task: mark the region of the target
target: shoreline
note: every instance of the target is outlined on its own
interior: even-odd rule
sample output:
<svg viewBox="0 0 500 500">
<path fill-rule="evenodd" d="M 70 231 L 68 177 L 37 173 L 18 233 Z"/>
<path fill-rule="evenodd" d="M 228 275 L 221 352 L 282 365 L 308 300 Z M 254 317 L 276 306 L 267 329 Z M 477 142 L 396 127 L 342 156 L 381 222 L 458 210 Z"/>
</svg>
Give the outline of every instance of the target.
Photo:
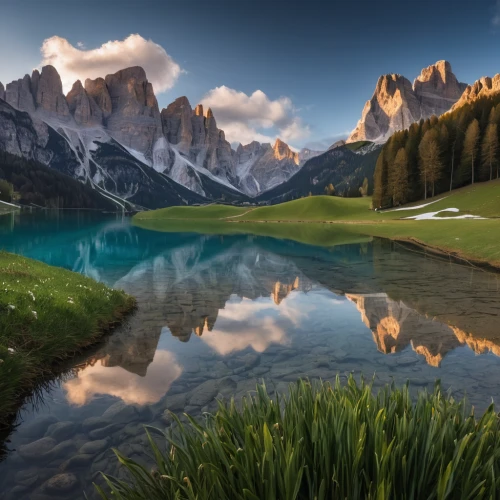
<svg viewBox="0 0 500 500">
<path fill-rule="evenodd" d="M 369 220 L 233 220 L 228 220 L 228 218 L 216 218 L 212 219 L 206 218 L 163 218 L 159 217 L 154 219 L 148 218 L 134 217 L 137 226 L 146 229 L 151 229 L 147 223 L 154 222 L 168 223 L 168 221 L 184 222 L 188 223 L 185 230 L 189 232 L 191 230 L 197 232 L 202 231 L 203 227 L 191 229 L 189 223 L 206 225 L 208 221 L 223 225 L 227 224 L 236 225 L 247 225 L 256 224 L 261 225 L 272 224 L 295 225 L 314 225 L 323 226 L 327 225 L 350 226 L 368 226 L 372 227 L 393 225 L 399 222 L 417 224 L 422 221 L 405 221 L 401 219 L 385 219 L 377 221 Z M 459 250 L 426 242 L 414 236 L 392 236 L 379 234 L 375 231 L 364 232 L 360 231 L 360 235 L 384 238 L 393 241 L 407 244 L 421 248 L 427 252 L 437 256 L 450 258 L 457 263 L 496 273 L 500 273 L 500 261 L 491 261 L 473 256 Z M 433 224 L 447 224 L 443 221 L 432 221 Z M 143 220 L 144 226 L 140 225 Z M 253 234 L 250 229 L 249 234 Z"/>
<path fill-rule="evenodd" d="M 36 389 L 58 374 L 64 361 L 100 342 L 124 321 L 137 307 L 135 298 L 120 291 L 111 289 L 100 283 L 77 273 L 12 253 L 0 252 L 0 276 L 5 288 L 0 296 L 0 396 L 2 403 L 0 414 L 0 432 L 6 432 L 21 406 Z"/>
</svg>

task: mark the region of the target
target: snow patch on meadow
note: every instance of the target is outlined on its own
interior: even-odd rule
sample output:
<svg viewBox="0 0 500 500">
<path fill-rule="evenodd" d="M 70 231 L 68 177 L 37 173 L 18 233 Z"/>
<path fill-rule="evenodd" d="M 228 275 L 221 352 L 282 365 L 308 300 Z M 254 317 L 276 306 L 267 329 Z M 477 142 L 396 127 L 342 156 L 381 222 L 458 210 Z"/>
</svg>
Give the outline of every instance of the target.
<svg viewBox="0 0 500 500">
<path fill-rule="evenodd" d="M 458 213 L 460 209 L 456 208 L 449 208 L 438 211 L 425 213 L 413 216 L 406 217 L 403 219 L 422 220 L 431 220 L 429 219 L 438 220 L 463 219 L 486 219 L 482 217 L 469 214 L 466 214 L 458 216 L 442 217 L 443 216 L 435 217 L 439 214 L 443 212 L 449 212 Z"/>
</svg>

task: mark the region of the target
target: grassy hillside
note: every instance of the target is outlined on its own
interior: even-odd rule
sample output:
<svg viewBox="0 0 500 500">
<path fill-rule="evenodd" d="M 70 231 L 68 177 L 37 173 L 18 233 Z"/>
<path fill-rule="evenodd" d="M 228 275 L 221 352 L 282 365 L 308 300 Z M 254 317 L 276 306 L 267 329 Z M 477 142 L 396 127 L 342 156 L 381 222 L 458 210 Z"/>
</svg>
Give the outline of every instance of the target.
<svg viewBox="0 0 500 500">
<path fill-rule="evenodd" d="M 500 181 L 494 181 L 477 184 L 454 191 L 450 194 L 425 201 L 426 206 L 420 207 L 423 203 L 408 205 L 402 209 L 376 212 L 369 209 L 371 202 L 370 198 L 344 198 L 324 196 L 309 197 L 269 207 L 249 208 L 227 207 L 214 205 L 205 207 L 180 207 L 139 214 L 134 218 L 134 223 L 144 228 L 162 231 L 189 231 L 220 234 L 249 233 L 291 239 L 316 245 L 334 245 L 372 236 L 385 237 L 398 240 L 412 240 L 463 258 L 500 266 Z M 470 214 L 489 218 L 485 220 L 405 220 L 406 217 L 442 210 L 456 207 L 459 213 L 449 212 L 442 214 L 450 217 Z"/>
<path fill-rule="evenodd" d="M 500 217 L 500 180 L 494 180 L 490 182 L 479 183 L 449 192 L 426 201 L 422 201 L 407 205 L 407 207 L 424 204 L 435 201 L 437 201 L 424 209 L 414 211 L 412 209 L 412 214 L 423 213 L 442 210 L 449 208 L 459 208 L 461 215 L 470 214 L 485 217 Z M 409 211 L 399 211 L 388 211 L 384 212 L 384 216 L 396 214 L 402 217 L 410 215 Z M 446 214 L 448 216 L 453 214 Z"/>
<path fill-rule="evenodd" d="M 371 202 L 371 197 L 355 198 L 345 198 L 333 196 L 317 196 L 307 197 L 276 205 L 255 208 L 218 205 L 211 205 L 199 207 L 172 207 L 138 214 L 133 218 L 137 221 L 144 220 L 177 219 L 187 220 L 200 219 L 230 219 L 227 221 L 288 221 L 292 222 L 303 221 L 374 221 L 400 219 L 411 216 L 453 208 L 459 209 L 458 214 L 448 213 L 443 215 L 449 216 L 470 214 L 485 217 L 500 217 L 500 179 L 489 182 L 474 184 L 425 201 L 409 204 L 399 208 L 378 212 L 370 210 Z M 415 209 L 412 207 L 426 205 L 422 208 Z"/>
<path fill-rule="evenodd" d="M 242 219 L 252 221 L 268 220 L 271 221 L 281 220 L 286 221 L 318 221 L 343 220 L 371 218 L 372 214 L 370 210 L 370 198 L 345 198 L 329 196 L 312 196 L 276 205 L 257 208 L 239 217 L 234 220 Z"/>
<path fill-rule="evenodd" d="M 198 207 L 190 206 L 192 207 L 171 207 L 137 214 L 135 218 L 143 220 L 174 219 L 218 219 L 241 215 L 250 210 L 247 208 L 213 204 L 215 205 L 210 205 Z"/>
<path fill-rule="evenodd" d="M 6 423 L 7 417 L 13 413 L 24 395 L 50 373 L 54 364 L 96 341 L 128 312 L 135 306 L 135 300 L 122 292 L 111 289 L 79 274 L 16 255 L 0 252 L 0 280 L 2 287 L 0 294 L 0 399 L 0 428 Z"/>
</svg>

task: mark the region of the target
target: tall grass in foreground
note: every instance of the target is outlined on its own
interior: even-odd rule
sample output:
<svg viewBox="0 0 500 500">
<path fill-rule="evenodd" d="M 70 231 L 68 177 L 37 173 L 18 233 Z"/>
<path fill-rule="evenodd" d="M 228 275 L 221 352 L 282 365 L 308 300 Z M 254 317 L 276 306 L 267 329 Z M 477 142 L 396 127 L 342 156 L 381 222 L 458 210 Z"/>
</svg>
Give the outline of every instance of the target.
<svg viewBox="0 0 500 500">
<path fill-rule="evenodd" d="M 177 419 L 176 430 L 165 433 L 166 451 L 162 453 L 148 434 L 158 469 L 151 472 L 116 452 L 119 460 L 131 475 L 131 484 L 105 475 L 109 494 L 118 499 L 234 499 L 257 500 L 270 499 L 463 499 L 500 498 L 500 424 L 492 405 L 477 422 L 472 410 L 467 412 L 465 402 L 457 402 L 442 393 L 438 384 L 432 394 L 423 391 L 413 402 L 407 386 L 399 389 L 389 386 L 373 395 L 371 384 L 358 383 L 351 377 L 345 386 L 337 379 L 335 386 L 300 381 L 290 387 L 289 395 L 270 399 L 264 385 L 258 386 L 256 396 L 244 398 L 240 410 L 233 401 L 226 405 L 220 402 L 218 411 L 201 424 L 190 418 L 186 426 Z M 111 498 L 103 489 L 96 486 L 103 499 Z"/>
</svg>

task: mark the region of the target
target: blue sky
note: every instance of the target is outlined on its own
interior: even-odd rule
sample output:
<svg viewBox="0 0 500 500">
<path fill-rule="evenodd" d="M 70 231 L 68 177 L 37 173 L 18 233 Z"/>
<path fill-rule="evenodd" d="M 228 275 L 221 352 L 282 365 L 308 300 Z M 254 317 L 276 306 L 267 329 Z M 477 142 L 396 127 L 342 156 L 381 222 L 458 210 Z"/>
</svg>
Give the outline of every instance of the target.
<svg viewBox="0 0 500 500">
<path fill-rule="evenodd" d="M 226 99 L 226 109 L 214 110 L 217 121 L 226 123 L 232 134 L 245 142 L 254 132 L 261 140 L 285 133 L 295 147 L 327 144 L 355 126 L 366 100 L 370 99 L 379 74 L 400 73 L 413 80 L 422 68 L 442 59 L 449 60 L 459 80 L 470 83 L 482 76 L 500 73 L 500 3 L 495 0 L 420 0 L 416 2 L 397 0 L 330 2 L 312 0 L 301 2 L 275 0 L 261 1 L 185 0 L 151 1 L 103 0 L 97 1 L 49 0 L 41 6 L 40 2 L 1 0 L 0 41 L 0 81 L 5 83 L 22 76 L 41 64 L 41 47 L 44 40 L 57 35 L 76 48 L 79 41 L 87 51 L 94 49 L 109 41 L 122 41 L 134 33 L 161 46 L 181 70 L 158 96 L 160 107 L 185 94 L 193 106 L 204 98 L 204 103 L 216 103 Z M 251 114 L 260 110 L 267 115 L 261 120 Z M 241 124 L 233 115 L 241 109 Z"/>
</svg>

